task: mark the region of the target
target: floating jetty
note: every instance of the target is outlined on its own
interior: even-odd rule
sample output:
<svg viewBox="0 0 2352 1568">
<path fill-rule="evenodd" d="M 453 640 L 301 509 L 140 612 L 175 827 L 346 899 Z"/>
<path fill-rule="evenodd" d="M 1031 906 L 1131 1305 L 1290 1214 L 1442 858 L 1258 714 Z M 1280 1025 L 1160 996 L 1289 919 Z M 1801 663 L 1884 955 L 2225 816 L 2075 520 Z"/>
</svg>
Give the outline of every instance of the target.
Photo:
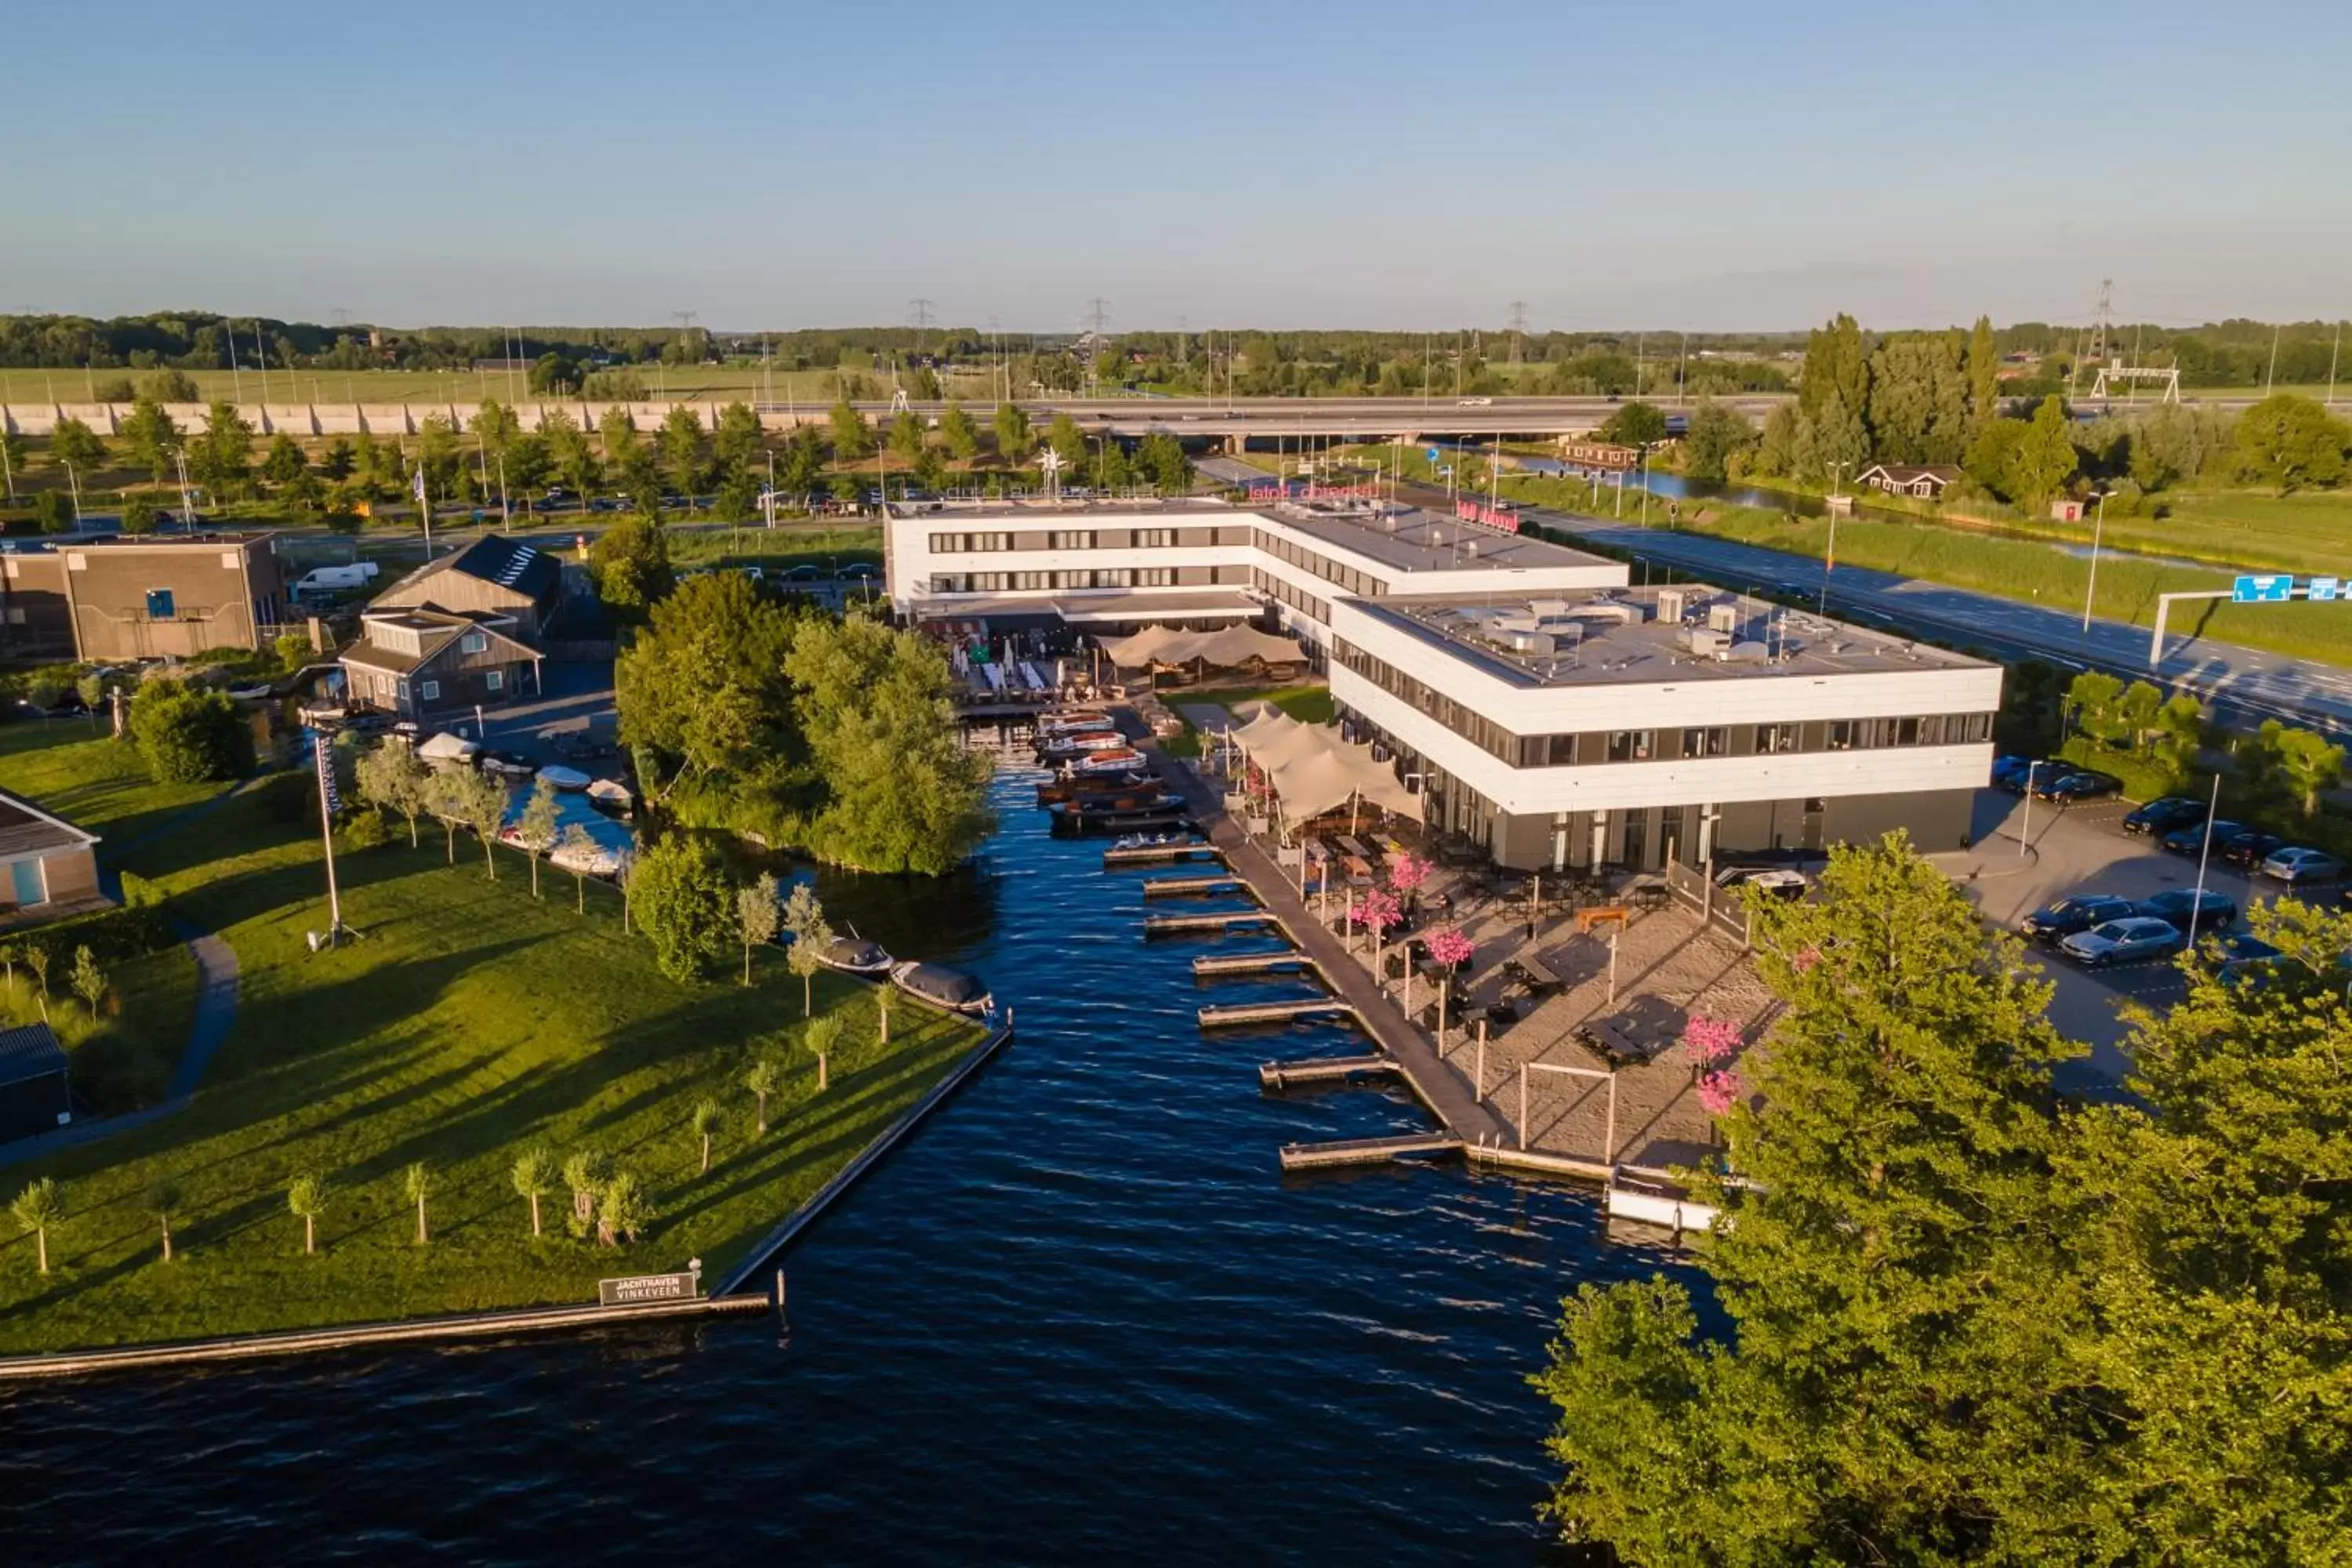
<svg viewBox="0 0 2352 1568">
<path fill-rule="evenodd" d="M 1227 874 L 1202 876 L 1173 876 L 1155 878 L 1143 881 L 1141 885 L 1143 895 L 1148 898 L 1196 896 L 1239 891 L 1246 885 L 1239 879 Z"/>
<path fill-rule="evenodd" d="M 1201 931 L 1217 931 L 1237 927 L 1264 925 L 1272 922 L 1276 917 L 1265 910 L 1156 915 L 1147 915 L 1144 919 L 1144 932 L 1147 936 Z"/>
<path fill-rule="evenodd" d="M 1354 1005 L 1335 996 L 1315 997 L 1202 1006 L 1196 1015 L 1201 1027 L 1274 1023 L 1337 1013 L 1354 1016 Z"/>
<path fill-rule="evenodd" d="M 1106 868 L 1126 866 L 1156 864 L 1205 858 L 1223 858 L 1223 852 L 1206 841 L 1177 844 L 1139 846 L 1126 847 L 1114 847 L 1105 851 L 1104 863 Z"/>
<path fill-rule="evenodd" d="M 1399 1069 L 1396 1062 L 1381 1054 L 1300 1059 L 1288 1062 L 1270 1062 L 1260 1064 L 1259 1074 L 1262 1089 L 1276 1089 L 1304 1084 L 1350 1080 L 1361 1077 L 1394 1075 Z"/>
<path fill-rule="evenodd" d="M 1192 971 L 1196 979 L 1232 975 L 1250 975 L 1320 967 L 1315 959 L 1298 951 L 1286 949 L 1256 953 L 1201 955 L 1192 961 Z"/>
<path fill-rule="evenodd" d="M 1465 1146 L 1460 1139 L 1440 1132 L 1301 1144 L 1285 1144 L 1280 1151 L 1280 1163 L 1284 1171 L 1383 1163 L 1404 1159 L 1459 1154 Z"/>
</svg>

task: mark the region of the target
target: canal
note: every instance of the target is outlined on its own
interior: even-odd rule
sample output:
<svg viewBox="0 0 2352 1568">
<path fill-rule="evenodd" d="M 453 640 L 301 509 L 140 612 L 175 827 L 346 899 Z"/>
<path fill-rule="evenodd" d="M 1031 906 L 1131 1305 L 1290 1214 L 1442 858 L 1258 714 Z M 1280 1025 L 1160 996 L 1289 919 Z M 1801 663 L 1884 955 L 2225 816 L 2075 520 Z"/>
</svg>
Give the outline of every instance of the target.
<svg viewBox="0 0 2352 1568">
<path fill-rule="evenodd" d="M 1203 1035 L 1193 1019 L 1201 1002 L 1295 994 L 1297 980 L 1194 983 L 1194 955 L 1265 944 L 1264 936 L 1143 941 L 1141 872 L 1102 870 L 1102 841 L 1049 839 L 1026 771 L 999 774 L 1003 826 L 973 870 L 943 885 L 827 874 L 819 880 L 831 914 L 901 953 L 970 964 L 1017 1009 L 1017 1041 L 790 1255 L 790 1335 L 767 1318 L 0 1390 L 0 1532 L 13 1562 L 191 1561 L 240 1541 L 265 1558 L 590 1562 L 647 1552 L 831 1563 L 1559 1562 L 1535 1511 L 1547 1489 L 1546 1409 L 1524 1379 L 1541 1363 L 1559 1300 L 1580 1284 L 1683 1268 L 1671 1255 L 1607 1242 L 1591 1194 L 1445 1167 L 1286 1182 L 1275 1163 L 1281 1142 L 1425 1128 L 1425 1114 L 1394 1090 L 1261 1097 L 1258 1061 L 1343 1050 L 1352 1038 L 1323 1025 Z"/>
</svg>

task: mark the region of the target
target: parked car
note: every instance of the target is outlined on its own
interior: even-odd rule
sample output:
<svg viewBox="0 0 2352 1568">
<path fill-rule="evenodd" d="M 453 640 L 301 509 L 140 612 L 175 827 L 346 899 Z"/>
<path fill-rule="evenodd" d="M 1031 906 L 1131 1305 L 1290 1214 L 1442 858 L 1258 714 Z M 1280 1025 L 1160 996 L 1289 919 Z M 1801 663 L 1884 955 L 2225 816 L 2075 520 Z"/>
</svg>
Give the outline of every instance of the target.
<svg viewBox="0 0 2352 1568">
<path fill-rule="evenodd" d="M 2219 957 L 2216 973 L 2223 984 L 2233 986 L 2261 986 L 2276 973 L 2281 954 L 2278 949 L 2245 932 L 2234 932 L 2218 937 L 2215 943 Z"/>
<path fill-rule="evenodd" d="M 2205 852 L 2209 842 L 2208 826 L 2210 830 L 2210 843 L 2217 848 L 2240 835 L 2252 831 L 2247 825 L 2226 819 L 2213 819 L 2210 824 L 2200 821 L 2180 826 L 2164 834 L 2159 840 L 2162 847 L 2169 852 L 2189 856 L 2197 856 Z"/>
<path fill-rule="evenodd" d="M 2126 831 L 2158 837 L 2193 824 L 2202 824 L 2209 812 L 2207 802 L 2184 797 L 2163 797 L 2142 805 L 2125 816 L 2122 826 Z"/>
<path fill-rule="evenodd" d="M 2319 849 L 2299 847 L 2281 847 L 2263 859 L 2260 865 L 2261 874 L 2292 885 L 2336 881 L 2343 877 L 2344 866 L 2337 858 Z"/>
<path fill-rule="evenodd" d="M 559 756 L 574 761 L 593 761 L 615 755 L 615 749 L 611 743 L 596 738 L 593 731 L 585 730 L 557 731 L 547 738 L 547 743 Z"/>
<path fill-rule="evenodd" d="M 2046 770 L 2038 775 L 2032 793 L 2041 799 L 2063 802 L 2094 799 L 2118 793 L 2122 786 L 2121 780 L 2113 775 L 2094 770 L 2080 770 L 2052 776 Z"/>
<path fill-rule="evenodd" d="M 2073 765 L 2054 759 L 2033 758 L 2012 754 L 1996 758 L 1990 782 L 1995 786 L 2018 795 L 2025 794 L 2030 775 L 2033 783 L 2039 784 L 2063 772 L 2077 771 Z"/>
<path fill-rule="evenodd" d="M 2218 931 L 2235 922 L 2240 911 L 2234 899 L 2214 891 L 2176 889 L 2157 895 L 2140 904 L 2140 915 L 2159 919 L 2183 931 L 2191 928 L 2191 908 L 2195 907 L 2194 926 L 2203 932 Z"/>
<path fill-rule="evenodd" d="M 2025 934 L 2037 941 L 2054 943 L 2061 939 L 2110 921 L 2129 918 L 2138 911 L 2136 900 L 2118 895 L 2091 893 L 2070 896 L 2026 916 L 2021 924 Z"/>
<path fill-rule="evenodd" d="M 2232 864 L 2252 870 L 2276 850 L 2286 846 L 2287 840 L 2280 836 L 2252 829 L 2230 837 L 2225 843 L 2217 837 L 2213 846 L 2214 852 Z"/>
<path fill-rule="evenodd" d="M 2180 951 L 2184 942 L 2178 929 L 2160 918 L 2132 917 L 2106 922 L 2064 938 L 2059 944 L 2062 952 L 2085 967 L 2094 969 L 2165 958 Z"/>
<path fill-rule="evenodd" d="M 1789 900 L 1801 899 L 1811 884 L 1803 872 L 1785 868 L 1769 868 L 1753 871 L 1739 885 L 1758 889 L 1766 896 Z"/>
</svg>

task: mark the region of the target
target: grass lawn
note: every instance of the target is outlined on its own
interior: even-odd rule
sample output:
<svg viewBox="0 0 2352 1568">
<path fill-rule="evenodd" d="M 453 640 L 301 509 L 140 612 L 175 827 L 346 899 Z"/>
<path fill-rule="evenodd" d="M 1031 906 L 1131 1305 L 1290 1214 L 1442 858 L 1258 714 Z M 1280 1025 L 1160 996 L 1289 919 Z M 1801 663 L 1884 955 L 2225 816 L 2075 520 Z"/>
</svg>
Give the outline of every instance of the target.
<svg viewBox="0 0 2352 1568">
<path fill-rule="evenodd" d="M 492 396 L 502 403 L 558 401 L 528 393 L 519 376 L 463 371 L 278 371 L 273 367 L 267 381 L 269 405 L 367 403 L 439 403 L 471 409 Z M 762 400 L 772 388 L 775 402 L 800 404 L 803 414 L 819 414 L 839 395 L 837 371 L 774 369 L 772 377 L 758 365 L 647 366 L 628 366 L 642 380 L 647 400 Z M 90 382 L 80 370 L 0 369 L 0 403 L 87 402 Z M 249 367 L 237 374 L 223 369 L 188 371 L 204 400 L 237 397 L 249 405 L 262 403 L 264 387 L 259 372 Z M 950 394 L 989 409 L 994 406 L 986 372 L 950 378 Z M 891 395 L 888 376 L 869 367 L 856 373 L 879 388 L 883 401 Z M 98 384 L 127 375 L 135 384 L 146 372 L 117 369 L 96 372 Z"/>
<path fill-rule="evenodd" d="M 1231 709 L 1249 700 L 1268 700 L 1293 718 L 1307 723 L 1331 723 L 1336 711 L 1327 685 L 1318 683 L 1278 686 L 1190 688 L 1164 689 L 1160 695 L 1181 719 L 1181 705 L 1189 702 L 1214 702 Z M 1202 754 L 1202 737 L 1187 721 L 1183 731 L 1160 742 L 1162 749 L 1171 756 L 1190 758 Z"/>
<path fill-rule="evenodd" d="M 698 1255 L 715 1276 L 863 1148 L 981 1037 L 976 1026 L 904 1004 L 893 1010 L 889 1046 L 879 1044 L 873 988 L 829 974 L 816 983 L 818 1007 L 847 1021 L 821 1096 L 813 1058 L 796 1045 L 802 989 L 773 949 L 756 955 L 758 984 L 677 985 L 658 974 L 645 940 L 622 934 L 617 895 L 593 885 L 582 915 L 568 875 L 546 873 L 544 900 L 533 900 L 522 858 L 501 850 L 498 882 L 488 880 L 478 846 L 461 841 L 454 868 L 435 834 L 340 858 L 346 918 L 365 935 L 338 952 L 309 953 L 303 932 L 325 923 L 318 843 L 257 797 L 242 795 L 127 858 L 172 893 L 174 909 L 229 939 L 244 972 L 237 1025 L 191 1108 L 158 1123 L 5 1173 L 6 1190 L 47 1174 L 63 1186 L 69 1217 L 50 1235 L 51 1276 L 36 1274 L 32 1238 L 11 1232 L 0 1246 L 0 1352 L 111 1344 L 592 1299 L 599 1277 L 672 1268 Z M 646 1184 L 661 1215 L 640 1243 L 608 1250 L 564 1235 L 565 1196 L 542 1200 L 549 1235 L 536 1240 L 507 1173 L 516 1154 L 529 1145 L 600 1152 Z M 322 1174 L 332 1188 L 316 1256 L 306 1257 L 284 1191 L 299 1173 Z M 741 1071 L 761 1048 L 788 1061 L 788 1089 L 771 1100 L 769 1133 L 756 1138 Z M 158 1260 L 157 1227 L 141 1195 L 166 1176 L 185 1190 L 171 1266 Z M 432 1169 L 431 1245 L 416 1247 L 402 1170 L 418 1160 Z M 702 1174 L 690 1110 L 707 1096 L 726 1109 L 711 1172 Z"/>
<path fill-rule="evenodd" d="M 110 722 L 102 716 L 96 720 L 21 720 L 0 728 L 0 785 L 100 836 L 99 858 L 110 865 L 121 847 L 174 816 L 214 798 L 230 786 L 222 784 L 158 784 L 150 780 L 134 747 L 112 740 Z"/>
<path fill-rule="evenodd" d="M 770 531 L 753 522 L 737 530 L 671 531 L 667 540 L 673 566 L 759 565 L 784 569 L 811 563 L 822 569 L 860 562 L 879 567 L 882 562 L 881 529 L 874 525 L 834 526 L 786 523 Z"/>
</svg>

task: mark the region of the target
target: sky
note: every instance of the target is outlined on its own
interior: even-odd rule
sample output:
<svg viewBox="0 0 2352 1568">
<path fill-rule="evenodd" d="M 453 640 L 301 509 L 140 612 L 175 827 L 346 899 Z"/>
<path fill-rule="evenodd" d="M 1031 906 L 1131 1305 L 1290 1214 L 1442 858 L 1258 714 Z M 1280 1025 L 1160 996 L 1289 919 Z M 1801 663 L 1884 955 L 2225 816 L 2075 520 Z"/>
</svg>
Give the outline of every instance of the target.
<svg viewBox="0 0 2352 1568">
<path fill-rule="evenodd" d="M 2334 320 L 2352 310 L 2352 5 L 1829 2 L 1644 5 L 1136 4 L 545 4 L 352 5 L 116 0 L 104 6 L 20 5 L 0 28 L 12 69 L 0 105 L 0 309 L 121 314 L 174 308 L 391 323 L 667 324 L 681 310 L 725 331 L 906 322 L 920 297 L 939 321 L 1035 331 L 1074 331 L 1100 297 L 1115 329 L 1498 327 L 1520 300 L 1531 329 L 1795 330 L 1846 310 L 1874 327 L 2087 319 L 2105 278 L 2119 318 L 2177 326 L 2231 316 Z"/>
</svg>

